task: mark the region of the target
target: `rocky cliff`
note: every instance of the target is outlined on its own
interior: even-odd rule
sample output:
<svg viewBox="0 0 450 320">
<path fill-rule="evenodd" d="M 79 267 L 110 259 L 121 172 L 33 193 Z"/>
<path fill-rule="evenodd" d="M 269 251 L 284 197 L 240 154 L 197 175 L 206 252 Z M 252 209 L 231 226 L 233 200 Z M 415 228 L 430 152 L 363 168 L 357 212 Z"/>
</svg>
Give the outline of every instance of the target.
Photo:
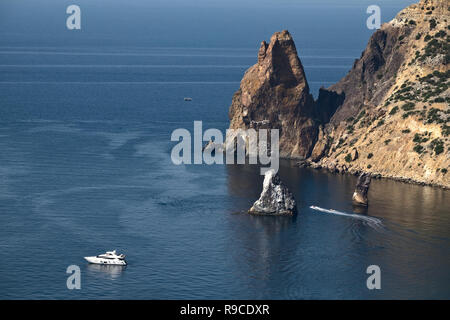
<svg viewBox="0 0 450 320">
<path fill-rule="evenodd" d="M 267 128 L 280 130 L 280 157 L 303 158 L 309 156 L 317 137 L 318 127 L 314 119 L 314 101 L 310 93 L 303 67 L 298 57 L 294 42 L 288 31 L 274 33 L 270 40 L 270 43 L 262 42 L 258 53 L 258 60 L 256 64 L 247 70 L 241 82 L 240 88 L 234 95 L 229 113 L 231 129 Z"/>
<path fill-rule="evenodd" d="M 324 127 L 322 137 L 315 145 L 317 157 L 313 159 L 318 165 L 332 170 L 347 171 L 352 173 L 369 172 L 373 175 L 446 187 L 450 187 L 450 177 L 447 172 L 450 163 L 449 142 L 450 92 L 449 87 L 450 39 L 449 34 L 450 8 L 448 0 L 423 0 L 401 11 L 393 20 L 385 24 L 373 34 L 366 48 L 349 73 L 329 90 L 344 94 L 345 100 L 332 117 L 330 123 Z"/>
<path fill-rule="evenodd" d="M 450 92 L 449 86 L 450 40 L 450 6 L 447 0 L 423 0 L 401 11 L 393 20 L 385 24 L 372 35 L 366 48 L 345 77 L 329 89 L 321 89 L 317 102 L 311 97 L 305 75 L 292 38 L 287 31 L 274 33 L 269 44 L 262 42 L 258 55 L 258 62 L 246 72 L 230 108 L 230 128 L 280 128 L 280 156 L 290 158 L 306 158 L 316 167 L 324 167 L 336 172 L 348 172 L 356 174 L 367 172 L 373 175 L 446 187 L 450 187 L 450 177 L 447 173 L 450 162 L 449 142 Z"/>
</svg>

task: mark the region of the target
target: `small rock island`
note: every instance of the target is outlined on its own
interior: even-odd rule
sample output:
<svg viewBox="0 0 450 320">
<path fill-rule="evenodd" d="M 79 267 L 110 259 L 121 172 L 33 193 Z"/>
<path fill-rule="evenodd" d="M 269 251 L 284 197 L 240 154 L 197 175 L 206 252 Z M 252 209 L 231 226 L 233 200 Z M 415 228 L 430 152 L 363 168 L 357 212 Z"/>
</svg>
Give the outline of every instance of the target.
<svg viewBox="0 0 450 320">
<path fill-rule="evenodd" d="M 274 170 L 270 170 L 265 173 L 263 185 L 263 189 L 260 197 L 253 205 L 248 212 L 248 213 L 256 215 L 288 216 L 294 216 L 297 212 L 296 202 L 292 194 L 280 179 L 279 175 Z"/>
<path fill-rule="evenodd" d="M 352 197 L 352 200 L 355 205 L 366 206 L 368 206 L 368 194 L 369 188 L 371 181 L 371 175 L 367 173 L 362 173 L 358 178 L 356 187 Z"/>
</svg>

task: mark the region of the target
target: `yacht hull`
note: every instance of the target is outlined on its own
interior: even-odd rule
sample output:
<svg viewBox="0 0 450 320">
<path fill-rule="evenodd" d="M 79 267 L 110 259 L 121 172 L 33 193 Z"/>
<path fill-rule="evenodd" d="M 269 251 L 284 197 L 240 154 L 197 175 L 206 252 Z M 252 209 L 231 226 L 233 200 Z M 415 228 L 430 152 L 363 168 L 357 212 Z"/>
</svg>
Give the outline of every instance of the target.
<svg viewBox="0 0 450 320">
<path fill-rule="evenodd" d="M 117 259 L 109 259 L 97 257 L 96 256 L 92 256 L 90 257 L 84 257 L 84 259 L 90 263 L 94 264 L 109 265 L 127 265 L 127 263 L 125 260 Z"/>
</svg>

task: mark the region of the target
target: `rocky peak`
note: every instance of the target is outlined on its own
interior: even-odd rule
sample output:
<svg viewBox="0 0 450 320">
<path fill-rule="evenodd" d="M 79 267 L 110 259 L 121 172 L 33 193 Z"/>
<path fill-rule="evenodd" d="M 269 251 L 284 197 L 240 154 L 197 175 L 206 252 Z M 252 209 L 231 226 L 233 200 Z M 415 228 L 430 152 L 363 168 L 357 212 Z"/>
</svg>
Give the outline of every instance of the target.
<svg viewBox="0 0 450 320">
<path fill-rule="evenodd" d="M 415 13 L 419 13 L 428 15 L 435 14 L 440 14 L 438 15 L 444 14 L 448 11 L 449 1 L 447 0 L 421 0 L 417 3 L 413 4 L 401 11 L 397 16 L 401 16 L 410 13 L 414 12 Z M 427 13 L 431 11 L 433 13 Z"/>
<path fill-rule="evenodd" d="M 267 48 L 265 55 L 266 59 L 262 61 L 261 65 L 269 67 L 272 71 L 270 80 L 272 86 L 283 85 L 302 86 L 303 91 L 307 94 L 309 94 L 309 89 L 303 67 L 298 57 L 297 51 L 292 37 L 286 29 L 285 31 L 275 33 L 271 38 L 270 43 Z"/>
<path fill-rule="evenodd" d="M 273 34 L 269 43 L 262 42 L 259 50 L 257 63 L 247 70 L 241 82 L 240 89 L 235 93 L 229 113 L 231 129 L 266 128 L 280 130 L 280 156 L 293 158 L 306 157 L 310 154 L 317 136 L 318 127 L 314 121 L 314 101 L 310 93 L 303 67 L 298 57 L 296 48 L 292 37 L 287 30 Z"/>
</svg>

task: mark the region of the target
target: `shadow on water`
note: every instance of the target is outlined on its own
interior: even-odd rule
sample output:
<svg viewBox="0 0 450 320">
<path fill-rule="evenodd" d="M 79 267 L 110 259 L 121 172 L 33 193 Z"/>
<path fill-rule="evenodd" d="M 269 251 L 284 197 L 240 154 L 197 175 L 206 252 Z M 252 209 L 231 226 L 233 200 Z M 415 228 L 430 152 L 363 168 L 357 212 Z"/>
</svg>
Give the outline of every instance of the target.
<svg viewBox="0 0 450 320">
<path fill-rule="evenodd" d="M 352 205 L 352 211 L 357 214 L 363 215 L 367 215 L 368 211 L 368 207 L 366 206 Z"/>
</svg>

